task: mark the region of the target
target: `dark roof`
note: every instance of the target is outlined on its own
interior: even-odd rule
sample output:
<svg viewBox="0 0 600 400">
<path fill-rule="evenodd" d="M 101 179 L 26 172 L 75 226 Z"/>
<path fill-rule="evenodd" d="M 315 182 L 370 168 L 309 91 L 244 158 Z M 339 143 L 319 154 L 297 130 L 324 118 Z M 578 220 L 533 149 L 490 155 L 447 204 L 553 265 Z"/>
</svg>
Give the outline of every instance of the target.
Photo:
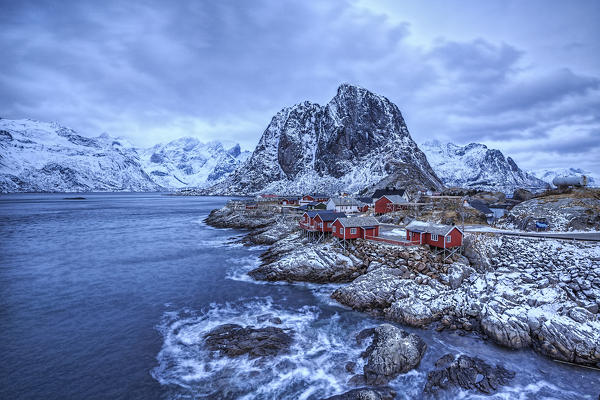
<svg viewBox="0 0 600 400">
<path fill-rule="evenodd" d="M 306 211 L 305 214 L 307 214 L 309 218 L 314 218 L 317 214 L 318 213 L 322 211 L 316 210 L 309 210 L 311 211 Z"/>
<path fill-rule="evenodd" d="M 346 228 L 351 227 L 364 227 L 379 226 L 379 222 L 373 217 L 349 217 L 347 218 L 339 218 L 340 223 Z"/>
<path fill-rule="evenodd" d="M 469 203 L 470 206 L 487 215 L 489 214 L 493 214 L 493 211 L 489 208 L 487 204 L 480 200 L 470 200 Z"/>
<path fill-rule="evenodd" d="M 308 205 L 315 206 L 321 204 L 325 205 L 324 204 L 326 203 L 314 201 L 306 204 Z"/>
<path fill-rule="evenodd" d="M 405 189 L 400 189 L 387 188 L 383 189 L 377 189 L 373 195 L 373 199 L 377 199 L 383 196 L 388 195 L 397 195 L 401 196 L 405 194 Z"/>
<path fill-rule="evenodd" d="M 317 213 L 321 219 L 321 220 L 325 222 L 334 221 L 339 218 L 345 218 L 346 214 L 342 212 L 321 211 L 318 211 Z"/>
<path fill-rule="evenodd" d="M 373 198 L 371 197 L 357 197 L 356 200 L 357 200 L 364 203 L 371 204 L 373 202 Z"/>
</svg>

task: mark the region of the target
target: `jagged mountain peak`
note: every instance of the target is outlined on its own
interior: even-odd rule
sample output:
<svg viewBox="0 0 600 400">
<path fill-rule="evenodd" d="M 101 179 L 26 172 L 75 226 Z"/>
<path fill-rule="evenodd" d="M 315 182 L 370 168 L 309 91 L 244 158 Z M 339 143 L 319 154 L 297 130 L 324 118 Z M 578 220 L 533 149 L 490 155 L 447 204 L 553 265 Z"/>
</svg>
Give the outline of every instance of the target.
<svg viewBox="0 0 600 400">
<path fill-rule="evenodd" d="M 510 157 L 506 157 L 500 150 L 488 148 L 485 144 L 477 143 L 472 143 L 462 146 L 451 143 L 442 143 L 436 140 L 425 141 L 421 146 L 435 172 L 442 180 L 445 185 L 485 190 L 495 190 L 510 192 L 519 187 L 536 188 L 545 187 L 546 183 L 520 169 L 514 160 Z"/>
<path fill-rule="evenodd" d="M 342 190 L 356 192 L 379 181 L 395 170 L 397 163 L 407 163 L 415 165 L 424 172 L 419 177 L 425 176 L 425 186 L 439 188 L 441 184 L 422 153 L 412 139 L 398 107 L 386 98 L 354 85 L 341 84 L 333 98 L 324 106 L 306 101 L 283 109 L 274 116 L 261 137 L 255 150 L 247 163 L 223 183 L 207 191 L 212 194 L 250 194 L 270 191 L 287 193 L 311 190 L 334 192 Z"/>
</svg>

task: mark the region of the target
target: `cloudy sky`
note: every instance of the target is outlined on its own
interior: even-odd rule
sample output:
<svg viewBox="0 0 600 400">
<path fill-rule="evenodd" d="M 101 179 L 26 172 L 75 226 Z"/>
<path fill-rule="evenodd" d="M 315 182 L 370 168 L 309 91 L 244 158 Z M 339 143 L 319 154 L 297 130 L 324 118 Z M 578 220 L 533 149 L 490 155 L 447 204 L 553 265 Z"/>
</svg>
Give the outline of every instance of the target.
<svg viewBox="0 0 600 400">
<path fill-rule="evenodd" d="M 284 1 L 280 0 L 226 1 L 57 1 L 0 0 L 0 94 L 0 117 L 51 120 L 65 124 L 90 137 L 103 133 L 125 137 L 137 145 L 146 146 L 184 136 L 239 144 L 252 150 L 273 115 L 282 108 L 307 99 L 325 105 L 342 82 L 360 85 L 389 98 L 399 106 L 417 143 L 431 138 L 458 143 L 481 142 L 504 151 L 526 169 L 577 166 L 600 173 L 600 0 L 494 1 Z"/>
</svg>

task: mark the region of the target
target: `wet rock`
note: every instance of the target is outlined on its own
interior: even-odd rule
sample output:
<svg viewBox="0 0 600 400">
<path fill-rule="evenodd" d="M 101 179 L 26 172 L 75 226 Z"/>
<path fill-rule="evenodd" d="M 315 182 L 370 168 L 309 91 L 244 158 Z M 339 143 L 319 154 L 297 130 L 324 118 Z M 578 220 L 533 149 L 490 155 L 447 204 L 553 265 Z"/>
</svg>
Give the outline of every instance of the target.
<svg viewBox="0 0 600 400">
<path fill-rule="evenodd" d="M 439 359 L 435 365 L 436 369 L 429 372 L 424 390 L 425 393 L 435 394 L 441 390 L 445 390 L 453 388 L 460 388 L 468 390 L 476 390 L 482 393 L 489 394 L 493 393 L 500 387 L 507 384 L 515 376 L 514 372 L 510 371 L 499 365 L 495 367 L 476 357 L 471 357 L 464 355 L 458 355 L 447 354 Z"/>
<path fill-rule="evenodd" d="M 373 388 L 365 387 L 351 390 L 342 394 L 332 396 L 325 399 L 326 400 L 393 400 L 396 396 L 396 392 L 390 388 L 385 387 L 379 388 Z"/>
<path fill-rule="evenodd" d="M 357 336 L 357 340 L 362 341 L 365 337 L 372 336 L 373 340 L 371 344 L 362 355 L 368 361 L 363 368 L 364 379 L 366 383 L 370 385 L 381 385 L 387 383 L 398 375 L 406 372 L 418 366 L 426 350 L 427 345 L 420 337 L 414 334 L 410 334 L 390 324 L 383 324 L 373 329 L 368 329 L 363 331 Z"/>
<path fill-rule="evenodd" d="M 240 356 L 246 354 L 252 358 L 270 356 L 274 356 L 288 350 L 293 340 L 292 336 L 284 330 L 280 328 L 270 326 L 262 328 L 245 327 L 235 324 L 225 324 L 216 327 L 204 336 L 205 343 L 206 347 L 212 351 L 218 351 L 223 355 L 230 357 Z"/>
</svg>

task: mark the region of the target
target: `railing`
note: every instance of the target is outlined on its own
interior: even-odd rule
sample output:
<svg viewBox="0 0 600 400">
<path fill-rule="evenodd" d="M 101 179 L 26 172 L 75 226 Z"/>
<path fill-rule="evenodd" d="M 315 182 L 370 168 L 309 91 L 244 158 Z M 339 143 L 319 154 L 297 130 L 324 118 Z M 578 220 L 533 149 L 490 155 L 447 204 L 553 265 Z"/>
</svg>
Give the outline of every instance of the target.
<svg viewBox="0 0 600 400">
<path fill-rule="evenodd" d="M 320 230 L 316 225 L 308 224 L 302 221 L 300 221 L 299 224 L 300 227 L 305 230 L 312 231 L 320 231 Z"/>
</svg>

